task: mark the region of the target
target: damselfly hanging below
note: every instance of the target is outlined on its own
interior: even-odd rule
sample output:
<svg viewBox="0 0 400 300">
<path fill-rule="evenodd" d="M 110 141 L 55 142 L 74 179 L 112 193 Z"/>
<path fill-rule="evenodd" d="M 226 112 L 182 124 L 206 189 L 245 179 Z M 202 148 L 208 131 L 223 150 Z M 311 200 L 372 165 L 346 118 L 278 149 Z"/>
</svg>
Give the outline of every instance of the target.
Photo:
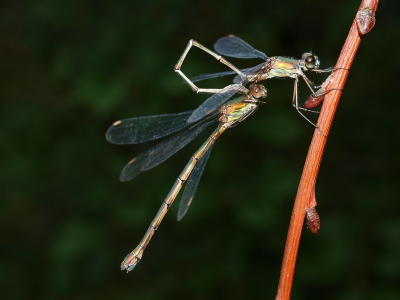
<svg viewBox="0 0 400 300">
<path fill-rule="evenodd" d="M 264 53 L 255 49 L 241 39 L 232 35 L 221 38 L 215 43 L 214 48 L 218 53 L 211 50 L 194 40 L 190 40 L 174 69 L 184 80 L 191 88 L 195 93 L 213 93 L 214 95 L 210 97 L 201 105 L 195 110 L 188 120 L 189 123 L 195 122 L 212 112 L 249 82 L 257 82 L 275 77 L 289 77 L 295 79 L 292 103 L 293 107 L 309 122 L 316 127 L 300 110 L 316 112 L 300 107 L 298 101 L 298 87 L 299 77 L 302 77 L 314 96 L 316 94 L 313 88 L 318 88 L 307 77 L 304 73 L 306 71 L 311 71 L 319 73 L 328 72 L 332 72 L 335 68 L 330 68 L 323 70 L 319 70 L 320 61 L 317 56 L 310 53 L 304 53 L 301 59 L 296 59 L 279 56 L 269 57 Z M 183 62 L 192 46 L 195 46 L 211 55 L 219 61 L 233 70 L 231 71 L 202 75 L 190 79 L 185 76 L 181 69 Z M 193 83 L 202 80 L 233 74 L 237 74 L 233 81 L 234 84 L 227 86 L 223 91 L 220 89 L 200 89 Z M 265 62 L 251 68 L 240 70 L 220 55 L 238 58 L 262 58 Z"/>
<path fill-rule="evenodd" d="M 120 177 L 121 181 L 126 181 L 132 179 L 141 173 L 158 165 L 181 149 L 191 141 L 207 127 L 218 120 L 220 124 L 191 158 L 175 182 L 138 246 L 125 258 L 121 265 L 122 270 L 131 271 L 141 259 L 144 251 L 168 210 L 185 182 L 186 186 L 181 201 L 178 213 L 178 221 L 185 215 L 192 201 L 212 148 L 217 138 L 227 129 L 239 124 L 255 112 L 261 102 L 257 99 L 266 97 L 267 91 L 263 85 L 252 83 L 248 89 L 242 86 L 237 92 L 243 95 L 220 106 L 217 112 L 212 113 L 191 125 L 187 123 L 187 119 L 193 111 L 180 113 L 127 119 L 115 122 L 107 131 L 106 138 L 109 142 L 120 145 L 141 143 L 163 137 L 182 130 L 178 133 L 148 150 L 140 154 L 129 162 L 122 171 Z"/>
</svg>

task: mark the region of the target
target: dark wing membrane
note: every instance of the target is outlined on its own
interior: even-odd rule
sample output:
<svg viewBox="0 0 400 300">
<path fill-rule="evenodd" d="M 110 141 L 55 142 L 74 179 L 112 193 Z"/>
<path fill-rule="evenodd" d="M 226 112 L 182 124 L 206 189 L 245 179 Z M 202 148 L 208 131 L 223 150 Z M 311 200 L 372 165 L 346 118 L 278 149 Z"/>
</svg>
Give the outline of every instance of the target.
<svg viewBox="0 0 400 300">
<path fill-rule="evenodd" d="M 268 56 L 264 53 L 260 51 L 255 49 L 250 45 L 241 39 L 232 35 L 228 35 L 230 36 L 223 37 L 217 40 L 217 41 L 214 45 L 214 49 L 219 53 L 226 56 L 245 59 L 252 58 L 260 58 L 266 60 L 268 59 Z"/>
<path fill-rule="evenodd" d="M 194 112 L 192 110 L 187 112 L 158 115 L 125 119 L 114 123 L 106 132 L 106 139 L 111 143 L 120 145 L 141 143 L 157 139 L 174 133 L 188 126 L 187 121 L 188 117 Z"/>
<path fill-rule="evenodd" d="M 126 181 L 131 180 L 143 172 L 148 170 L 160 164 L 184 147 L 195 138 L 207 127 L 217 120 L 214 115 L 197 124 L 193 125 L 187 129 L 173 136 L 142 153 L 132 160 L 125 166 L 120 175 L 120 181 Z"/>
<path fill-rule="evenodd" d="M 215 78 L 224 76 L 229 75 L 237 74 L 236 72 L 232 71 L 227 71 L 223 72 L 213 73 L 201 75 L 191 78 L 190 77 L 190 81 L 195 82 L 201 81 L 203 80 Z M 255 67 L 250 68 L 242 69 L 241 70 L 243 73 L 248 74 L 254 73 L 256 68 L 261 69 L 261 67 L 266 63 L 261 63 L 263 64 L 258 65 Z M 242 80 L 238 74 L 235 78 L 235 79 L 238 78 L 241 80 L 236 80 L 235 84 L 236 83 L 240 83 Z"/>
<path fill-rule="evenodd" d="M 201 75 L 191 78 L 190 79 L 191 82 L 196 82 L 208 79 L 220 77 L 228 75 L 232 75 L 237 73 L 233 71 L 224 71 L 226 72 L 222 72 L 207 74 Z"/>
<path fill-rule="evenodd" d="M 187 121 L 190 124 L 195 122 L 208 115 L 212 113 L 217 109 L 225 102 L 241 89 L 243 86 L 240 84 L 233 84 L 224 88 L 222 92 L 215 94 L 210 97 L 194 111 Z"/>
<path fill-rule="evenodd" d="M 252 76 L 256 77 L 260 72 L 262 68 L 266 63 L 264 62 L 254 67 L 244 70 L 244 75 L 245 73 L 248 82 L 252 82 Z M 234 85 L 235 84 L 238 84 L 243 82 L 243 80 L 238 74 L 233 80 Z"/>
<path fill-rule="evenodd" d="M 200 159 L 195 166 L 190 175 L 187 181 L 181 200 L 179 208 L 177 218 L 179 222 L 185 215 L 191 204 L 199 184 L 202 175 L 210 155 L 212 148 L 214 144 L 209 147 L 209 148 L 206 152 Z"/>
</svg>

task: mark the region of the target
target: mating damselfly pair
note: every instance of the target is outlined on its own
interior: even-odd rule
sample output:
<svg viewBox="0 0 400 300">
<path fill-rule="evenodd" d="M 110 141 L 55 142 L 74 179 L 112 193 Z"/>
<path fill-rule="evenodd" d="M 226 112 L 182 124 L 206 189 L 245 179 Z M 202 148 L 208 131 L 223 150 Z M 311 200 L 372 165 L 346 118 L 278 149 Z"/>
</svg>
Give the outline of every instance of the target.
<svg viewBox="0 0 400 300">
<path fill-rule="evenodd" d="M 193 111 L 144 117 L 139 117 L 117 121 L 107 131 L 106 138 L 109 142 L 121 145 L 142 143 L 171 135 L 172 136 L 134 158 L 123 169 L 120 176 L 121 181 L 131 180 L 140 174 L 160 164 L 184 147 L 201 133 L 205 129 L 215 122 L 219 122 L 217 127 L 203 144 L 190 159 L 165 199 L 139 245 L 125 258 L 121 265 L 122 270 L 131 271 L 142 258 L 143 252 L 184 184 L 186 183 L 178 213 L 178 220 L 182 219 L 191 204 L 203 172 L 216 139 L 227 129 L 237 125 L 253 114 L 267 94 L 267 89 L 258 82 L 275 77 L 289 77 L 295 79 L 292 104 L 303 117 L 315 126 L 312 122 L 307 119 L 300 110 L 308 111 L 308 109 L 299 107 L 297 90 L 299 77 L 303 78 L 315 98 L 323 96 L 313 90 L 317 87 L 305 76 L 304 71 L 323 72 L 332 72 L 333 68 L 318 70 L 320 64 L 318 57 L 310 53 L 304 53 L 299 60 L 280 56 L 270 57 L 246 43 L 238 37 L 230 35 L 219 39 L 214 46 L 216 53 L 191 39 L 174 69 L 184 80 L 194 92 L 213 94 L 206 101 Z M 203 75 L 190 79 L 181 71 L 182 64 L 192 46 L 197 47 L 211 55 L 219 61 L 229 67 L 231 71 Z M 194 83 L 202 80 L 236 74 L 233 83 L 221 89 L 206 89 L 198 88 Z M 260 58 L 266 61 L 256 66 L 246 69 L 239 69 L 220 55 L 231 57 L 247 59 L 252 58 Z M 237 98 L 231 99 L 235 94 L 240 94 Z M 328 91 L 323 90 L 324 94 Z"/>
</svg>

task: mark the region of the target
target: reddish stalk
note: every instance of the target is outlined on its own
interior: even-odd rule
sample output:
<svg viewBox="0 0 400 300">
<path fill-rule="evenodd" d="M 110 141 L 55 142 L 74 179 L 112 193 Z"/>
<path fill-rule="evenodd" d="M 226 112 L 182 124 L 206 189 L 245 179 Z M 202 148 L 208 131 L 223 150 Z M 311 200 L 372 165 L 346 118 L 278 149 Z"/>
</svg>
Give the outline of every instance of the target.
<svg viewBox="0 0 400 300">
<path fill-rule="evenodd" d="M 307 211 L 311 209 L 314 211 L 316 205 L 315 194 L 315 184 L 320 164 L 327 139 L 317 128 L 313 136 L 306 160 L 295 201 L 288 232 L 285 248 L 276 300 L 286 300 L 290 299 L 295 266 L 303 223 Z M 371 30 L 375 22 L 374 16 L 379 0 L 363 0 L 343 47 L 335 67 L 341 69 L 334 71 L 328 85 L 329 89 L 336 89 L 326 94 L 317 126 L 328 136 L 340 97 L 350 69 L 361 41 L 361 36 Z"/>
</svg>

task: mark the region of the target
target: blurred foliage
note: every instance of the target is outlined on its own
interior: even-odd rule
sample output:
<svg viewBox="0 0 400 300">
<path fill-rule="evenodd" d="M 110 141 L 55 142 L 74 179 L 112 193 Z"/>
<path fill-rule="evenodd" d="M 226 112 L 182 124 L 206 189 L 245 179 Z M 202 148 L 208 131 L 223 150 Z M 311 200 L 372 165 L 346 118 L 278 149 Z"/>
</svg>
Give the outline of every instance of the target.
<svg viewBox="0 0 400 300">
<path fill-rule="evenodd" d="M 37 0 L 33 1 L 1 1 L 0 6 L 0 158 L 0 238 L 0 294 L 3 299 L 273 299 L 276 292 L 285 240 L 293 203 L 313 128 L 291 108 L 293 80 L 273 80 L 266 82 L 269 92 L 266 104 L 246 122 L 223 135 L 215 146 L 192 207 L 180 223 L 176 223 L 177 203 L 172 207 L 136 269 L 128 275 L 118 270 L 120 262 L 138 243 L 175 179 L 191 155 L 206 138 L 206 133 L 162 165 L 127 183 L 118 182 L 119 172 L 128 161 L 149 145 L 119 147 L 106 142 L 104 135 L 109 125 L 122 118 L 190 110 L 198 106 L 207 96 L 193 94 L 172 69 L 190 38 L 194 38 L 210 48 L 219 37 L 234 33 L 267 54 L 300 57 L 303 52 L 311 50 L 318 54 L 324 68 L 334 65 L 359 5 L 360 1 L 272 1 L 117 1 L 64 1 Z M 400 158 L 399 121 L 400 103 L 397 89 L 399 58 L 399 1 L 389 0 L 379 4 L 375 29 L 364 37 L 345 87 L 323 160 L 317 185 L 318 210 L 322 220 L 321 232 L 317 237 L 304 230 L 297 264 L 292 299 L 400 299 L 400 241 L 399 194 Z M 190 76 L 227 69 L 210 57 L 194 48 L 182 68 Z M 230 82 L 230 78 L 204 82 L 201 86 L 223 87 Z M 241 68 L 253 66 L 260 61 L 231 59 Z M 304 100 L 310 93 L 303 84 L 299 94 Z M 325 76 L 314 74 L 315 83 L 322 83 Z"/>
</svg>

